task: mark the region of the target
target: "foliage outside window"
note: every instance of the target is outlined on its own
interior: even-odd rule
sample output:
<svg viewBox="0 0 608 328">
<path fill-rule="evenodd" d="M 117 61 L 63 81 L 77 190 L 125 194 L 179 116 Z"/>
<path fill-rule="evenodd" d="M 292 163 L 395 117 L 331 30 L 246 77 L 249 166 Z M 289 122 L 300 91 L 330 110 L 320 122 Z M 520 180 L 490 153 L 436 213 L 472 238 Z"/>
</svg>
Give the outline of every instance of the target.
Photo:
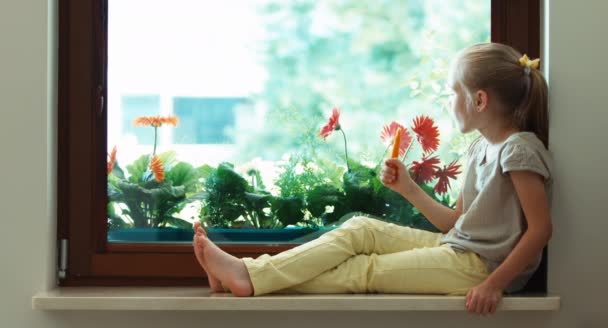
<svg viewBox="0 0 608 328">
<path fill-rule="evenodd" d="M 130 29 L 120 25 L 128 9 L 141 4 L 141 0 L 110 2 L 109 31 L 109 122 L 108 207 L 109 239 L 122 240 L 120 233 L 140 229 L 144 232 L 176 232 L 169 240 L 189 240 L 188 230 L 194 221 L 201 220 L 219 240 L 225 240 L 230 230 L 272 229 L 290 232 L 288 242 L 301 242 L 333 227 L 354 213 L 363 213 L 400 224 L 436 230 L 411 204 L 382 185 L 377 177 L 379 165 L 390 151 L 397 123 L 408 130 L 414 140 L 400 152 L 424 190 L 450 207 L 460 187 L 456 178 L 466 146 L 474 136 L 461 137 L 453 127 L 447 108 L 450 91 L 445 81 L 448 62 L 456 51 L 470 44 L 490 41 L 490 0 L 446 1 L 389 1 L 385 2 L 337 1 L 240 1 L 238 6 L 227 1 L 224 7 L 200 7 L 200 2 L 182 0 L 165 4 L 155 9 L 168 17 L 182 17 L 182 22 L 168 31 L 184 28 L 182 37 L 160 38 L 149 44 L 143 43 L 141 51 L 156 60 L 153 49 L 163 49 L 163 39 L 176 49 L 158 54 L 178 58 L 191 50 L 199 57 L 173 69 L 183 73 L 185 82 L 168 85 L 167 80 L 180 80 L 180 74 L 170 74 L 169 64 L 156 63 L 158 75 L 145 75 L 148 84 L 140 85 L 136 77 L 122 79 L 120 74 L 137 76 L 141 67 L 120 56 L 122 52 L 133 52 L 131 59 L 141 55 L 121 41 L 145 30 L 146 20 L 153 21 L 154 7 L 136 31 L 122 39 L 112 28 Z M 265 28 L 254 31 L 255 48 L 241 49 L 248 57 L 260 59 L 254 64 L 229 54 L 218 38 L 227 42 L 240 31 L 227 29 L 235 23 L 227 18 L 224 26 L 215 26 L 215 31 L 227 31 L 213 37 L 197 39 L 197 32 L 204 36 L 210 33 L 188 27 L 188 22 L 202 21 L 201 16 L 221 14 L 233 19 L 243 18 L 243 25 L 258 23 Z M 423 118 L 439 131 L 438 148 L 425 151 L 415 129 Z M 137 94 L 155 95 L 147 98 L 155 100 L 146 112 L 136 105 L 142 127 L 127 126 L 133 113 L 125 104 Z M 341 109 L 337 134 L 322 138 L 319 133 L 335 105 Z M 227 86 L 216 94 L 191 85 L 195 83 L 212 88 L 213 83 Z M 226 58 L 217 64 L 213 48 L 219 44 Z M 206 120 L 215 120 L 213 136 L 202 130 Z M 225 65 L 215 76 L 209 76 L 210 66 Z M 199 42 L 199 46 L 191 47 L 169 42 L 175 38 L 187 44 Z M 122 117 L 123 127 L 113 126 L 113 117 Z M 220 97 L 239 101 L 211 102 Z M 258 78 L 248 78 L 252 72 L 259 72 Z M 242 82 L 249 87 L 229 87 Z M 216 80 L 228 76 L 228 84 Z M 143 240 L 155 240 L 149 233 Z M 198 31 L 189 35 L 186 30 Z"/>
</svg>

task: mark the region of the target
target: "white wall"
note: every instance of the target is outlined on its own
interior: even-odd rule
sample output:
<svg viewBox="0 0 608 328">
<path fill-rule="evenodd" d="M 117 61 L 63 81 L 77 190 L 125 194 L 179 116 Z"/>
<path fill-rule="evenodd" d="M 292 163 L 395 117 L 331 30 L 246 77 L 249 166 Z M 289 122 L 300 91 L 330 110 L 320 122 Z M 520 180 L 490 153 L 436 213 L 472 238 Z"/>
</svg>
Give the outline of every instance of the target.
<svg viewBox="0 0 608 328">
<path fill-rule="evenodd" d="M 562 308 L 560 312 L 501 313 L 489 318 L 477 318 L 464 313 L 319 313 L 290 314 L 286 313 L 240 313 L 233 315 L 218 313 L 151 312 L 44 312 L 31 310 L 31 295 L 53 285 L 52 272 L 54 265 L 54 155 L 53 139 L 55 134 L 53 113 L 55 106 L 55 38 L 56 12 L 54 0 L 49 4 L 42 0 L 1 0 L 0 5 L 0 179 L 2 186 L 0 193 L 0 262 L 0 327 L 161 327 L 242 326 L 267 327 L 270 319 L 289 327 L 330 326 L 360 327 L 379 326 L 413 326 L 436 327 L 451 326 L 484 327 L 608 327 L 608 315 L 605 310 L 608 272 L 603 235 L 608 225 L 604 203 L 608 183 L 604 167 L 608 160 L 606 148 L 608 112 L 603 109 L 607 71 L 604 58 L 608 58 L 608 46 L 605 41 L 607 2 L 602 0 L 571 1 L 554 0 L 549 9 L 549 38 L 551 101 L 551 144 L 556 160 L 557 185 L 554 210 L 555 233 L 550 248 L 550 291 L 562 296 Z"/>
</svg>

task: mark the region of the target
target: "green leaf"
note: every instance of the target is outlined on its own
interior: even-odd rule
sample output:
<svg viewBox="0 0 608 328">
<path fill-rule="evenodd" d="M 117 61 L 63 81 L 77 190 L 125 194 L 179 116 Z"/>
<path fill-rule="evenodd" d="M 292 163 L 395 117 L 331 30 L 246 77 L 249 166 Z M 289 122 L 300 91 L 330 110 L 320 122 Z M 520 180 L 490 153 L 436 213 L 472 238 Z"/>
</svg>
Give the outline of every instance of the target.
<svg viewBox="0 0 608 328">
<path fill-rule="evenodd" d="M 197 168 L 200 178 L 204 179 L 205 181 L 215 170 L 216 169 L 208 165 L 203 165 Z"/>
<path fill-rule="evenodd" d="M 248 184 L 247 180 L 234 171 L 234 166 L 229 163 L 221 163 L 216 170 L 214 175 L 210 176 L 207 182 L 208 187 L 218 192 L 239 195 L 243 195 L 245 191 L 252 191 L 252 188 Z"/>
<path fill-rule="evenodd" d="M 205 195 L 204 207 L 201 211 L 201 215 L 207 222 L 216 227 L 229 227 L 233 221 L 242 216 L 247 217 L 247 202 L 245 198 L 245 193 L 253 190 L 245 179 L 233 170 L 234 166 L 230 163 L 221 163 L 218 168 L 213 170 L 205 169 L 209 174 L 204 183 Z"/>
<path fill-rule="evenodd" d="M 172 187 L 170 183 L 159 184 L 152 181 L 143 186 L 134 183 L 122 182 L 118 184 L 119 188 L 122 193 L 114 200 L 125 203 L 128 206 L 130 214 L 135 223 L 135 227 L 156 227 L 161 226 L 166 219 L 179 211 L 185 200 L 185 190 L 183 186 Z"/>
<path fill-rule="evenodd" d="M 387 188 L 387 191 L 384 196 L 385 202 L 386 202 L 385 215 L 386 220 L 402 225 L 407 226 L 413 226 L 414 218 L 415 214 L 415 209 L 409 201 L 399 194 Z"/>
<path fill-rule="evenodd" d="M 113 201 L 120 201 L 123 195 L 122 192 L 118 186 L 118 182 L 114 183 L 112 183 L 108 182 L 107 187 L 108 200 Z"/>
<path fill-rule="evenodd" d="M 319 158 L 316 162 L 317 162 L 319 166 L 323 173 L 323 177 L 330 180 L 332 185 L 336 187 L 342 187 L 342 178 L 346 169 L 343 166 L 337 165 L 335 161 L 328 160 L 323 158 Z"/>
<path fill-rule="evenodd" d="M 120 167 L 117 160 L 116 162 L 115 160 L 114 167 L 112 168 L 111 175 L 112 175 L 120 179 L 125 179 L 124 173 L 122 169 Z"/>
<path fill-rule="evenodd" d="M 294 196 L 288 197 L 276 197 L 271 200 L 271 211 L 278 219 L 282 223 L 286 226 L 289 225 L 294 225 L 303 219 L 304 215 L 304 203 L 302 199 Z"/>
<path fill-rule="evenodd" d="M 111 230 L 127 228 L 128 228 L 132 227 L 124 221 L 122 219 L 115 210 L 114 206 L 114 202 L 108 202 L 107 207 L 108 225 L 108 229 Z"/>
<path fill-rule="evenodd" d="M 251 204 L 252 208 L 257 209 L 262 209 L 269 206 L 269 201 L 272 196 L 268 193 L 252 193 L 246 192 L 245 195 L 245 199 Z"/>
<path fill-rule="evenodd" d="M 172 182 L 172 186 L 184 186 L 187 193 L 188 192 L 195 192 L 197 188 L 199 176 L 199 171 L 193 168 L 193 166 L 184 162 L 180 162 L 171 169 L 171 170 L 167 172 L 165 179 Z"/>
<path fill-rule="evenodd" d="M 381 216 L 384 212 L 385 202 L 384 204 L 383 194 L 376 191 L 382 191 L 377 186 L 377 182 L 378 178 L 375 170 L 352 161 L 350 164 L 350 171 L 346 172 L 343 177 L 343 187 L 346 194 L 348 207 L 353 211 L 358 211 L 378 216 Z"/>
<path fill-rule="evenodd" d="M 176 157 L 176 152 L 171 150 L 172 151 L 168 151 L 158 154 L 159 159 L 163 162 L 163 167 L 166 172 L 169 171 L 178 163 Z"/>
<path fill-rule="evenodd" d="M 336 221 L 341 217 L 350 211 L 345 194 L 337 188 L 330 185 L 321 185 L 323 186 L 318 186 L 311 190 L 307 195 L 307 208 L 313 216 L 322 218 L 325 223 L 332 223 Z M 327 206 L 333 207 L 333 211 L 329 213 L 325 211 Z"/>
<path fill-rule="evenodd" d="M 144 175 L 148 169 L 149 163 L 149 155 L 142 155 L 130 165 L 127 166 L 127 170 L 130 175 L 128 181 L 134 183 L 138 183 L 144 181 Z"/>
<path fill-rule="evenodd" d="M 261 190 L 265 190 L 266 188 L 266 186 L 264 185 L 262 177 L 260 171 L 256 170 L 255 169 L 254 175 L 254 179 L 255 177 L 256 184 L 255 188 Z"/>
</svg>

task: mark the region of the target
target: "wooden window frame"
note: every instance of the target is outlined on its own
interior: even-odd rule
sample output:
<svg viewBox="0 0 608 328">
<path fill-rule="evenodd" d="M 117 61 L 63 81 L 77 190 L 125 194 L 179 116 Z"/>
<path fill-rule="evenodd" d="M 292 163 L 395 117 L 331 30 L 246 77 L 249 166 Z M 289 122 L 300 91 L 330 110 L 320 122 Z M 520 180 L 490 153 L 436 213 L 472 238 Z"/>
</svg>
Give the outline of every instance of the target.
<svg viewBox="0 0 608 328">
<path fill-rule="evenodd" d="M 204 286 L 208 284 L 193 254 L 192 245 L 180 244 L 165 245 L 157 244 L 111 244 L 107 242 L 107 198 L 106 181 L 107 117 L 106 109 L 107 25 L 107 0 L 59 0 L 59 102 L 57 111 L 58 119 L 58 187 L 57 192 L 58 240 L 68 239 L 68 267 L 66 276 L 58 282 L 61 286 Z M 533 57 L 539 57 L 540 47 L 540 0 L 491 0 L 491 41 L 509 44 Z M 237 256 L 255 257 L 263 253 L 274 254 L 293 247 L 293 245 L 219 245 L 222 249 Z M 528 286 L 528 291 L 546 292 L 546 248 L 542 266 Z"/>
</svg>

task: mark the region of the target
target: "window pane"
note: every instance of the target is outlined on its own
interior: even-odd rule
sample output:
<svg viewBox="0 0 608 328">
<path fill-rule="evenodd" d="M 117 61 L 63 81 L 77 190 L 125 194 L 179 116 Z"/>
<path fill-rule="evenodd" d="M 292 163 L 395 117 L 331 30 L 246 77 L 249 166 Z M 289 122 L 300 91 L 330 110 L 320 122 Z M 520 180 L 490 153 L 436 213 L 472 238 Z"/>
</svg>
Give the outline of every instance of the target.
<svg viewBox="0 0 608 328">
<path fill-rule="evenodd" d="M 460 48 L 490 40 L 490 0 L 440 1 L 419 0 L 378 2 L 318 0 L 299 1 L 243 0 L 208 1 L 196 0 L 109 0 L 108 135 L 109 155 L 108 194 L 109 241 L 191 242 L 190 227 L 196 220 L 208 227 L 211 238 L 219 242 L 273 243 L 299 243 L 316 237 L 358 212 L 400 224 L 434 231 L 434 227 L 410 204 L 381 185 L 377 178 L 378 163 L 390 152 L 391 138 L 381 140 L 382 128 L 394 120 L 409 130 L 415 117 L 424 114 L 433 119 L 440 132 L 440 147 L 432 154 L 441 160 L 441 166 L 460 160 L 472 136 L 459 136 L 447 107 L 450 91 L 445 82 L 449 61 Z M 429 194 L 446 204 L 452 204 L 460 188 L 459 180 L 450 181 L 451 188 L 444 194 L 435 179 L 424 185 Z M 326 139 L 318 135 L 336 106 L 340 108 L 339 130 L 329 130 Z M 422 158 L 421 146 L 414 141 L 404 160 L 407 165 Z"/>
<path fill-rule="evenodd" d="M 153 135 L 144 130 L 132 126 L 132 123 L 137 117 L 144 116 L 151 112 L 158 112 L 160 109 L 160 100 L 158 95 L 146 96 L 124 95 L 122 97 L 121 112 L 123 116 L 122 124 L 125 127 L 124 134 L 135 136 L 137 143 L 148 145 L 153 145 L 154 141 Z"/>
<path fill-rule="evenodd" d="M 175 97 L 173 104 L 174 114 L 181 119 L 180 125 L 175 128 L 173 142 L 177 144 L 232 144 L 234 141 L 232 130 L 235 124 L 235 113 L 236 107 L 246 103 L 246 98 L 240 98 L 236 97 L 228 98 L 209 98 Z"/>
</svg>

